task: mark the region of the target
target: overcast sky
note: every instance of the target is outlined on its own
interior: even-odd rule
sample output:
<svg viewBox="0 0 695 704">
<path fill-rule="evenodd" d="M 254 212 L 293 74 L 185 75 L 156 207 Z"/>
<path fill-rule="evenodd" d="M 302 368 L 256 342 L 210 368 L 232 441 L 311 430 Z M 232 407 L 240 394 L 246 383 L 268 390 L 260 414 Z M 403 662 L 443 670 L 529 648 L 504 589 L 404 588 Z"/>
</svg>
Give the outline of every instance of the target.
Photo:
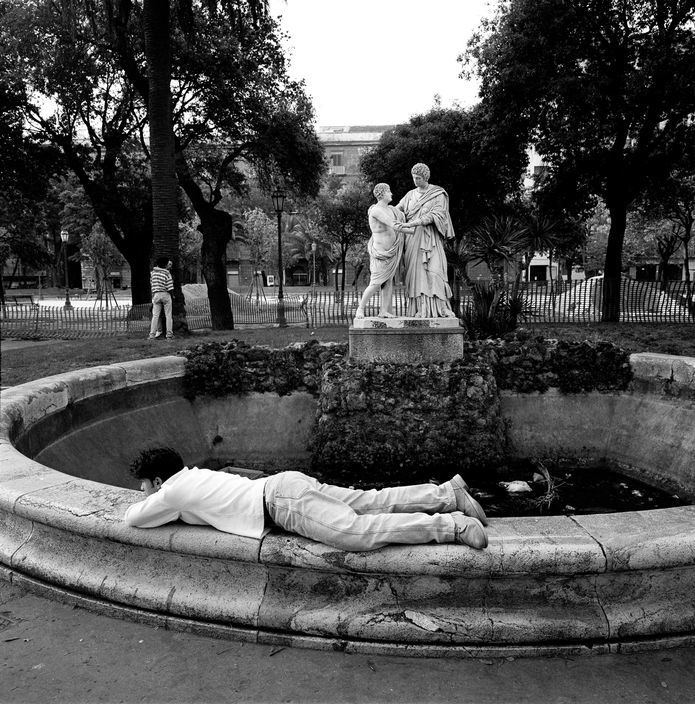
<svg viewBox="0 0 695 704">
<path fill-rule="evenodd" d="M 477 102 L 477 84 L 460 79 L 461 65 L 456 61 L 483 17 L 492 14 L 495 3 L 487 0 L 325 0 L 270 0 L 271 11 L 275 16 L 282 15 L 281 26 L 291 36 L 286 48 L 292 78 L 305 78 L 308 93 L 312 98 L 319 126 L 396 124 L 405 122 L 413 115 L 425 112 L 433 106 L 435 93 L 440 95 L 444 106 L 449 108 L 455 101 L 465 107 Z"/>
</svg>

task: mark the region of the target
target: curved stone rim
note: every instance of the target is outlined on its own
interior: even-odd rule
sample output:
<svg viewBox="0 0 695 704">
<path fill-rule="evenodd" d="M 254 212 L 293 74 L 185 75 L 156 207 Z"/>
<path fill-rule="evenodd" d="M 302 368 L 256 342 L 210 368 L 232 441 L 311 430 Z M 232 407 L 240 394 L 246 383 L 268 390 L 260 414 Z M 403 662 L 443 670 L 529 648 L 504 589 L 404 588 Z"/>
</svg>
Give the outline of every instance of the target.
<svg viewBox="0 0 695 704">
<path fill-rule="evenodd" d="M 0 417 L 0 561 L 15 577 L 69 592 L 81 592 L 94 601 L 146 612 L 164 611 L 163 618 L 185 618 L 187 604 L 178 605 L 179 615 L 167 611 L 173 599 L 162 601 L 160 594 L 140 595 L 132 575 L 110 573 L 128 551 L 160 558 L 166 553 L 181 560 L 233 562 L 248 572 L 244 584 L 249 593 L 240 595 L 223 617 L 238 626 L 259 633 L 273 630 L 274 614 L 262 612 L 264 608 L 254 592 L 255 582 L 288 575 L 332 573 L 338 579 L 357 577 L 375 579 L 387 574 L 395 579 L 450 580 L 470 579 L 549 578 L 563 580 L 578 575 L 592 583 L 611 574 L 690 569 L 695 565 L 695 506 L 658 510 L 659 531 L 655 532 L 653 512 L 635 512 L 602 516 L 491 519 L 489 549 L 475 552 L 455 545 L 392 546 L 369 553 L 345 553 L 297 536 L 271 532 L 262 542 L 225 534 L 210 529 L 176 524 L 146 531 L 127 527 L 121 520 L 125 507 L 138 497 L 136 492 L 73 477 L 39 464 L 18 452 L 11 443 L 21 430 L 44 417 L 97 393 L 182 376 L 185 362 L 181 357 L 165 357 L 86 369 L 46 378 L 3 391 Z M 695 359 L 643 353 L 630 357 L 638 382 L 653 390 L 661 384 L 675 382 L 695 390 Z M 627 642 L 636 634 L 640 643 L 662 638 L 661 634 L 631 631 L 621 637 L 602 604 L 604 624 L 589 639 L 593 653 L 597 643 Z M 402 646 L 424 653 L 471 648 L 468 644 L 415 643 L 407 640 Z M 521 648 L 535 654 L 543 643 L 525 644 L 520 642 L 482 646 L 480 652 Z M 66 561 L 56 547 L 69 545 L 72 540 L 90 547 Z M 215 600 L 201 608 L 203 616 L 192 619 L 202 624 L 216 621 Z M 361 640 L 349 635 L 340 640 L 373 645 L 375 653 L 386 647 L 386 640 Z M 311 641 L 322 636 L 306 632 L 281 636 Z M 418 628 L 433 628 L 420 613 L 412 616 Z M 122 552 L 110 565 L 108 551 Z M 575 648 L 557 643 L 548 647 Z M 686 637 L 673 632 L 669 637 Z"/>
</svg>

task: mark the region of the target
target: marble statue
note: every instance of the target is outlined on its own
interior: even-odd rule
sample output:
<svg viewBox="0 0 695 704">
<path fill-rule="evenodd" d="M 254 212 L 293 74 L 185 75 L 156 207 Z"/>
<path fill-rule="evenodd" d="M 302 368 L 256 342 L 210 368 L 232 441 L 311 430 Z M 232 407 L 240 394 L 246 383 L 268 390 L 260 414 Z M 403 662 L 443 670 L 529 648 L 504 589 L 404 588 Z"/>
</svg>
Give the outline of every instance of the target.
<svg viewBox="0 0 695 704">
<path fill-rule="evenodd" d="M 379 317 L 394 317 L 392 310 L 392 296 L 394 279 L 399 267 L 403 251 L 404 235 L 394 229 L 394 225 L 405 222 L 404 213 L 389 204 L 393 198 L 389 185 L 385 183 L 379 183 L 374 188 L 373 193 L 378 202 L 368 208 L 368 221 L 372 234 L 368 244 L 371 276 L 370 281 L 361 299 L 355 315 L 356 318 L 363 318 L 365 305 L 373 295 L 380 292 L 380 304 Z"/>
<path fill-rule="evenodd" d="M 449 305 L 452 292 L 447 279 L 447 264 L 443 244 L 444 239 L 454 239 L 454 229 L 449 213 L 449 197 L 445 190 L 429 183 L 430 170 L 424 163 L 418 163 L 412 167 L 411 172 L 415 187 L 404 196 L 395 208 L 405 215 L 405 223 L 397 222 L 394 227 L 397 232 L 405 234 L 404 264 L 405 268 L 405 286 L 407 303 L 406 316 L 411 317 L 431 318 L 444 317 L 457 317 Z"/>
</svg>

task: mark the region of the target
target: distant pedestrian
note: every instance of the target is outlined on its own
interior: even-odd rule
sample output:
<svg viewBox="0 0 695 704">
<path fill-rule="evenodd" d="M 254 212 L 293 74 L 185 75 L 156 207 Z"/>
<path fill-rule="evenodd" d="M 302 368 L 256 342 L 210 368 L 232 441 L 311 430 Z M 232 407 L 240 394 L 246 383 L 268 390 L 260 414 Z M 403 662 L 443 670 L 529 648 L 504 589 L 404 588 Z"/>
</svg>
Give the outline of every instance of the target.
<svg viewBox="0 0 695 704">
<path fill-rule="evenodd" d="M 159 328 L 161 311 L 164 310 L 166 325 L 166 339 L 173 339 L 172 301 L 171 292 L 174 287 L 173 280 L 170 271 L 173 264 L 167 257 L 159 257 L 156 261 L 156 265 L 151 272 L 150 280 L 152 297 L 152 316 L 149 339 L 161 336 L 161 332 Z"/>
</svg>

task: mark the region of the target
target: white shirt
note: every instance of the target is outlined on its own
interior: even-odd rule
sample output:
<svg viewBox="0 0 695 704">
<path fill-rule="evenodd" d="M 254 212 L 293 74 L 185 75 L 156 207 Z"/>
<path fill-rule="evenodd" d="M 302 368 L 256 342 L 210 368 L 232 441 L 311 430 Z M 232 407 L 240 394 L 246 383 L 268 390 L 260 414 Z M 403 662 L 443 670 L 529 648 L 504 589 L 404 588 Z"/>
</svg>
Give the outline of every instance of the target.
<svg viewBox="0 0 695 704">
<path fill-rule="evenodd" d="M 222 531 L 246 537 L 260 539 L 269 531 L 265 528 L 263 495 L 266 478 L 251 479 L 237 475 L 205 469 L 185 467 L 164 482 L 159 490 L 126 510 L 125 521 L 130 526 L 144 528 L 156 527 L 178 519 L 193 525 L 210 525 Z"/>
</svg>

